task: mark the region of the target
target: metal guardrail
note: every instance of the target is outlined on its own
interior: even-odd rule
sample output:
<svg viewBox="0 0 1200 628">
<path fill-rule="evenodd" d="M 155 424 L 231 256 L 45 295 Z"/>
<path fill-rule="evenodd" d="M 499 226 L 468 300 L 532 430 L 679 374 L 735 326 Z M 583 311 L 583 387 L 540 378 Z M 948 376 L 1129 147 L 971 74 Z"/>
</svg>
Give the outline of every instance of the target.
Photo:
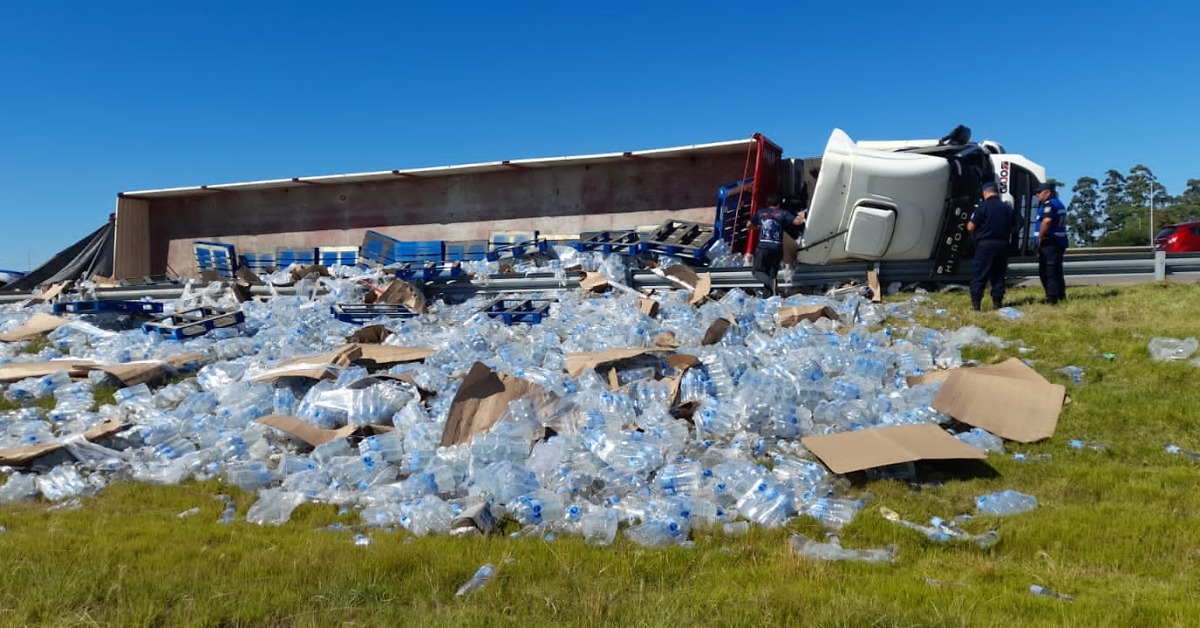
<svg viewBox="0 0 1200 628">
<path fill-rule="evenodd" d="M 790 278 L 783 274 L 779 286 L 784 288 L 820 286 L 864 280 L 869 270 L 877 270 L 881 283 L 967 283 L 970 278 L 970 260 L 965 261 L 956 275 L 933 277 L 933 263 L 928 260 L 890 262 L 854 262 L 817 266 L 801 266 L 794 269 Z M 1067 256 L 1064 262 L 1064 272 L 1069 277 L 1142 276 L 1151 279 L 1169 275 L 1200 274 L 1200 253 L 1164 255 L 1161 267 L 1157 268 L 1155 256 L 1145 247 L 1137 247 L 1137 253 L 1102 249 L 1085 249 Z M 467 277 L 446 281 L 432 281 L 424 284 L 426 295 L 448 297 L 481 294 L 521 293 L 575 289 L 579 287 L 579 277 L 575 275 L 557 276 L 552 273 L 532 273 Z M 106 288 L 95 290 L 96 299 L 141 299 L 171 300 L 180 297 L 184 288 L 182 282 Z M 713 289 L 754 288 L 761 285 L 748 267 L 721 267 L 702 270 L 711 274 Z M 676 288 L 676 284 L 647 270 L 630 271 L 626 279 L 626 285 L 639 290 Z M 1020 281 L 1038 277 L 1036 258 L 1023 257 L 1010 260 L 1008 277 Z M 252 286 L 250 291 L 252 295 L 293 294 L 291 287 Z M 30 291 L 0 292 L 0 303 L 21 302 L 33 296 Z"/>
</svg>

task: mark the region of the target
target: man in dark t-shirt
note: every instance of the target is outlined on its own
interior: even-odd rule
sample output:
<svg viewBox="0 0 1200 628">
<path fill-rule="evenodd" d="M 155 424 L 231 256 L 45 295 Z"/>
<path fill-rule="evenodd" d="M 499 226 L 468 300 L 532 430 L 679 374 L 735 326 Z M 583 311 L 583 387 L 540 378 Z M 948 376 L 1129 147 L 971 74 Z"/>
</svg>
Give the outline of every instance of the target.
<svg viewBox="0 0 1200 628">
<path fill-rule="evenodd" d="M 804 210 L 794 214 L 780 208 L 778 198 L 773 198 L 768 201 L 768 206 L 758 210 L 750 221 L 759 228 L 759 237 L 755 252 L 753 272 L 756 278 L 763 282 L 765 296 L 772 296 L 776 294 L 776 279 L 783 255 L 783 234 L 787 232 L 794 237 L 799 233 L 799 228 L 804 222 Z"/>
</svg>

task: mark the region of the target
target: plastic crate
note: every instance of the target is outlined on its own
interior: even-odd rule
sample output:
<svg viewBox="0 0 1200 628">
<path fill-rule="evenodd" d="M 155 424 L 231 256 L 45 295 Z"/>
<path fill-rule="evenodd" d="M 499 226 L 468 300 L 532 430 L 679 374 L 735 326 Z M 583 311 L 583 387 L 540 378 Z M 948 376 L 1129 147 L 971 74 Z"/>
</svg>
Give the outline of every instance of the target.
<svg viewBox="0 0 1200 628">
<path fill-rule="evenodd" d="M 275 259 L 279 268 L 286 268 L 294 264 L 304 266 L 316 264 L 318 259 L 317 250 L 315 247 L 277 247 L 275 253 Z"/>
<path fill-rule="evenodd" d="M 244 314 L 239 310 L 224 310 L 206 307 L 198 307 L 144 323 L 141 326 L 144 333 L 156 333 L 177 340 L 181 340 L 202 335 L 214 329 L 233 326 L 244 322 Z"/>
<path fill-rule="evenodd" d="M 618 230 L 614 231 L 607 231 L 587 232 L 580 234 L 579 240 L 568 245 L 581 252 L 592 251 L 599 251 L 605 254 L 615 253 L 629 255 L 635 255 L 644 249 L 644 244 L 636 230 Z"/>
<path fill-rule="evenodd" d="M 54 314 L 66 313 L 79 314 L 102 313 L 154 314 L 163 312 L 164 307 L 162 303 L 150 301 L 104 300 L 88 300 L 54 304 L 52 308 Z"/>
<path fill-rule="evenodd" d="M 551 299 L 499 299 L 486 306 L 483 311 L 488 317 L 502 320 L 507 325 L 523 323 L 530 324 L 539 324 L 549 313 L 550 307 L 555 301 Z"/>
<path fill-rule="evenodd" d="M 340 265 L 347 266 L 354 266 L 358 264 L 359 247 L 355 246 L 329 246 L 325 247 L 318 247 L 317 252 L 318 260 L 321 265 L 328 266 Z"/>
<path fill-rule="evenodd" d="M 373 320 L 379 317 L 398 318 L 412 318 L 420 315 L 410 310 L 406 306 L 397 304 L 370 304 L 356 303 L 354 304 L 335 304 L 331 306 L 331 312 L 338 321 L 358 324 Z"/>
<path fill-rule="evenodd" d="M 395 276 L 406 281 L 429 281 L 454 279 L 463 275 L 463 270 L 459 262 L 440 262 L 416 263 L 410 262 L 401 264 L 395 271 Z"/>
<path fill-rule="evenodd" d="M 232 278 L 237 269 L 237 258 L 235 254 L 235 247 L 231 244 L 203 241 L 193 241 L 193 247 L 199 271 L 214 271 L 219 275 L 225 278 Z"/>
</svg>

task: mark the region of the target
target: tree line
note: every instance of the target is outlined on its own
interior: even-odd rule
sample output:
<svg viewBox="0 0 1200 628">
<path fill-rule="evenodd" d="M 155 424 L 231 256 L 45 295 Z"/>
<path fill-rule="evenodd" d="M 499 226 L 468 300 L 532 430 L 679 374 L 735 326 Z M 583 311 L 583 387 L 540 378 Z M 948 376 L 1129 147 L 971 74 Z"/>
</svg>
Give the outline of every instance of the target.
<svg viewBox="0 0 1200 628">
<path fill-rule="evenodd" d="M 1080 177 L 1072 189 L 1073 196 L 1068 208 L 1067 227 L 1072 244 L 1082 246 L 1126 246 L 1147 245 L 1151 234 L 1168 225 L 1200 219 L 1200 179 L 1188 179 L 1183 193 L 1177 196 L 1170 195 L 1164 185 L 1160 184 L 1147 166 L 1139 164 L 1129 169 L 1126 175 L 1112 168 L 1106 172 L 1103 182 L 1096 178 L 1088 176 Z M 1153 203 L 1153 225 L 1150 224 L 1150 210 Z"/>
</svg>

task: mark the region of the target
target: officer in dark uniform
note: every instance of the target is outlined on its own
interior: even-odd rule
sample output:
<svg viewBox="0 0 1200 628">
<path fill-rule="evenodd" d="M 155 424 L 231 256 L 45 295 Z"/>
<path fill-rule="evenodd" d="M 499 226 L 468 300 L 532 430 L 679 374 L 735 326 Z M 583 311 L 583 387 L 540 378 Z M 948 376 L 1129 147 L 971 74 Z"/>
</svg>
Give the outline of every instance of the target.
<svg viewBox="0 0 1200 628">
<path fill-rule="evenodd" d="M 1036 187 L 1034 192 L 1039 202 L 1037 212 L 1038 234 L 1037 243 L 1039 262 L 1039 275 L 1045 294 L 1046 302 L 1052 305 L 1066 299 L 1066 288 L 1063 265 L 1063 257 L 1068 245 L 1068 240 L 1065 225 L 1065 207 L 1057 196 L 1055 183 L 1045 183 Z"/>
<path fill-rule="evenodd" d="M 982 187 L 982 202 L 978 205 L 967 224 L 967 230 L 975 236 L 974 276 L 969 284 L 973 310 L 980 310 L 985 287 L 990 281 L 992 301 L 996 309 L 1001 309 L 1006 288 L 1005 279 L 1008 257 L 1009 241 L 1014 225 L 1014 209 L 999 197 L 996 182 L 986 182 Z"/>
<path fill-rule="evenodd" d="M 767 207 L 759 209 L 750 220 L 759 228 L 759 239 L 755 251 L 753 273 L 764 285 L 765 296 L 773 296 L 776 292 L 776 279 L 783 255 L 783 235 L 785 231 L 794 237 L 798 237 L 805 218 L 805 211 L 794 214 L 780 208 L 778 197 L 770 197 Z"/>
</svg>

